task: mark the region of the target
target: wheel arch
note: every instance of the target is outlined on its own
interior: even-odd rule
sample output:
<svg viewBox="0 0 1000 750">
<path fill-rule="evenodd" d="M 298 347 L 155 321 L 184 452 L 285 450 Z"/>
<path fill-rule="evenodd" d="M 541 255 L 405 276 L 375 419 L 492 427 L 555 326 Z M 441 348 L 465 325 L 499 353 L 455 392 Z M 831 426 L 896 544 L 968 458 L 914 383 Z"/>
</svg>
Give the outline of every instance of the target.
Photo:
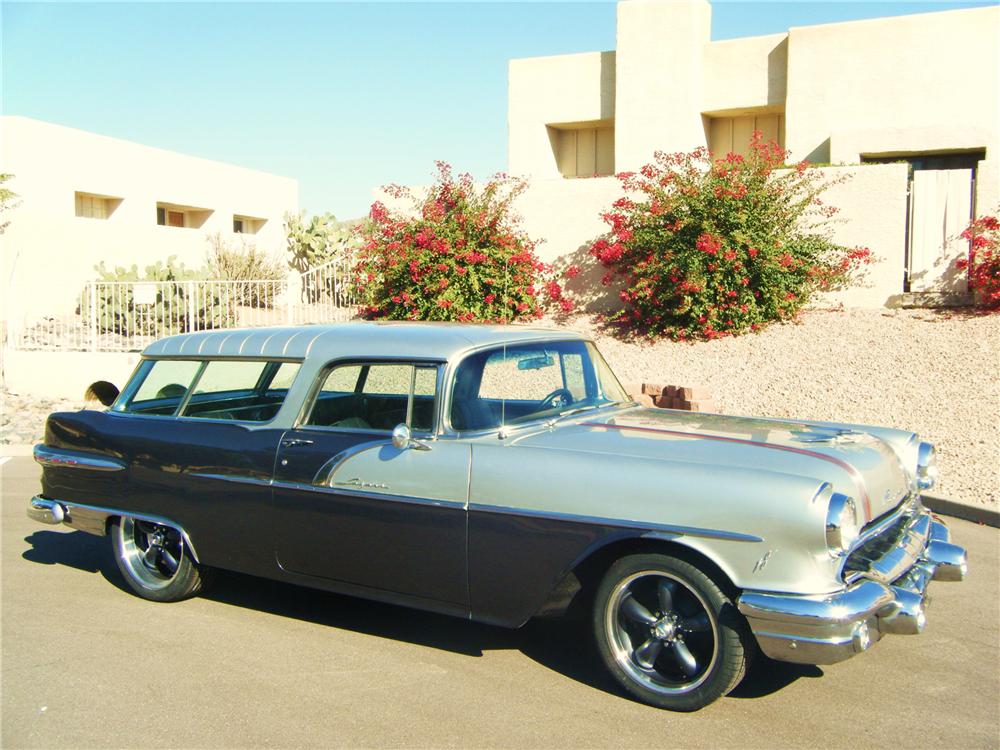
<svg viewBox="0 0 1000 750">
<path fill-rule="evenodd" d="M 577 558 L 552 589 L 545 601 L 534 616 L 539 617 L 572 616 L 589 608 L 590 600 L 601 579 L 614 562 L 624 557 L 635 554 L 654 553 L 666 554 L 685 561 L 696 567 L 712 579 L 726 595 L 735 601 L 740 592 L 729 572 L 706 552 L 685 542 L 684 537 L 666 538 L 648 534 L 637 533 L 631 536 L 607 538 L 587 550 Z"/>
</svg>

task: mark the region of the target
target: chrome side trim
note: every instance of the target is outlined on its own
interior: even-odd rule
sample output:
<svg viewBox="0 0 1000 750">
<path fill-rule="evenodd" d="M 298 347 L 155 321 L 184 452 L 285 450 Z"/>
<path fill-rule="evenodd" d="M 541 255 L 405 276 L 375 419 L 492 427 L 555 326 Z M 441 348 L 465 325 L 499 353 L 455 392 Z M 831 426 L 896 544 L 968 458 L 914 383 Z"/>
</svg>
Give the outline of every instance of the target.
<svg viewBox="0 0 1000 750">
<path fill-rule="evenodd" d="M 183 539 L 188 547 L 195 562 L 200 562 L 199 557 L 189 535 L 180 524 L 168 518 L 158 515 L 138 513 L 106 507 L 60 501 L 35 495 L 29 502 L 27 515 L 34 520 L 53 525 L 61 523 L 78 530 L 100 536 L 106 536 L 107 518 L 127 516 L 136 519 L 170 526 L 180 531 Z"/>
<path fill-rule="evenodd" d="M 594 525 L 603 525 L 647 531 L 642 537 L 649 538 L 670 538 L 678 536 L 694 536 L 740 542 L 755 543 L 764 542 L 762 538 L 753 535 L 694 527 L 653 523 L 584 515 L 474 503 L 470 503 L 469 510 L 497 514 L 539 518 Z"/>
<path fill-rule="evenodd" d="M 229 475 L 201 472 L 191 472 L 190 476 L 203 479 L 208 479 L 260 486 L 269 486 L 273 483 L 271 479 L 262 479 L 240 475 Z"/>
<path fill-rule="evenodd" d="M 74 451 L 50 448 L 42 444 L 34 445 L 33 456 L 35 461 L 45 467 L 75 468 L 106 472 L 116 472 L 123 471 L 128 467 L 125 462 L 111 457 L 79 451 Z"/>
<path fill-rule="evenodd" d="M 390 440 L 377 440 L 358 444 L 342 451 L 323 464 L 317 472 L 313 480 L 314 485 L 331 487 L 334 483 L 334 476 L 338 469 L 349 459 L 369 450 L 392 444 Z"/>
</svg>

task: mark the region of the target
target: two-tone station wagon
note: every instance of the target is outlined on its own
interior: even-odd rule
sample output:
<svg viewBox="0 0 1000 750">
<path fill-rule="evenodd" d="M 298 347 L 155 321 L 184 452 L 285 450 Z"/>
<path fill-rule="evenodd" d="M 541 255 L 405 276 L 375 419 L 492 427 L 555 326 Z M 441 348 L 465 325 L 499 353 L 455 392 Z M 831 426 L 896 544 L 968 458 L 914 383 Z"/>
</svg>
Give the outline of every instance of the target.
<svg viewBox="0 0 1000 750">
<path fill-rule="evenodd" d="M 564 613 L 573 602 L 589 608 L 597 649 L 610 672 L 629 693 L 656 706 L 690 711 L 725 695 L 740 679 L 754 647 L 777 660 L 817 664 L 835 663 L 867 650 L 886 634 L 921 632 L 928 582 L 964 578 L 967 556 L 919 500 L 936 475 L 933 448 L 905 430 L 759 419 L 642 408 L 630 400 L 593 344 L 575 333 L 514 327 L 354 323 L 326 326 L 198 333 L 169 337 L 151 345 L 110 410 L 52 414 L 34 457 L 44 466 L 41 492 L 28 505 L 31 517 L 109 537 L 121 574 L 139 596 L 164 602 L 197 594 L 214 567 L 515 627 L 536 616 Z"/>
</svg>

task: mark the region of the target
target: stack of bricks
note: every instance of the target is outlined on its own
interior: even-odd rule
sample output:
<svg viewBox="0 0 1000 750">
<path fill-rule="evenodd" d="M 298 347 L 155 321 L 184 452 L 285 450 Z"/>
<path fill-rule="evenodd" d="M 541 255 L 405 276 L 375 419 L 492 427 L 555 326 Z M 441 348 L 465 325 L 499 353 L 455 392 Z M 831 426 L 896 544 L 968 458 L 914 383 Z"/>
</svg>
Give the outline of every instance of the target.
<svg viewBox="0 0 1000 750">
<path fill-rule="evenodd" d="M 707 389 L 700 387 L 686 387 L 653 383 L 644 383 L 640 384 L 626 384 L 625 388 L 629 395 L 643 406 L 665 408 L 697 412 L 716 412 L 716 407 L 713 399 Z"/>
</svg>

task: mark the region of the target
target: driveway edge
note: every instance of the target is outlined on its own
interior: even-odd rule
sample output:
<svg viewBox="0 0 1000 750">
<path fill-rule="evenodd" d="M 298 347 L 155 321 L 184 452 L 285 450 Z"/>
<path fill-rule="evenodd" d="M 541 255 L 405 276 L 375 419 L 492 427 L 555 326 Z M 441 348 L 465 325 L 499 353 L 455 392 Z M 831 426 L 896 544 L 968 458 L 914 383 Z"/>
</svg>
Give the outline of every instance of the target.
<svg viewBox="0 0 1000 750">
<path fill-rule="evenodd" d="M 941 498 L 923 495 L 921 499 L 925 507 L 932 511 L 961 519 L 994 527 L 1000 527 L 1000 511 L 981 506 L 972 506 Z"/>
</svg>

